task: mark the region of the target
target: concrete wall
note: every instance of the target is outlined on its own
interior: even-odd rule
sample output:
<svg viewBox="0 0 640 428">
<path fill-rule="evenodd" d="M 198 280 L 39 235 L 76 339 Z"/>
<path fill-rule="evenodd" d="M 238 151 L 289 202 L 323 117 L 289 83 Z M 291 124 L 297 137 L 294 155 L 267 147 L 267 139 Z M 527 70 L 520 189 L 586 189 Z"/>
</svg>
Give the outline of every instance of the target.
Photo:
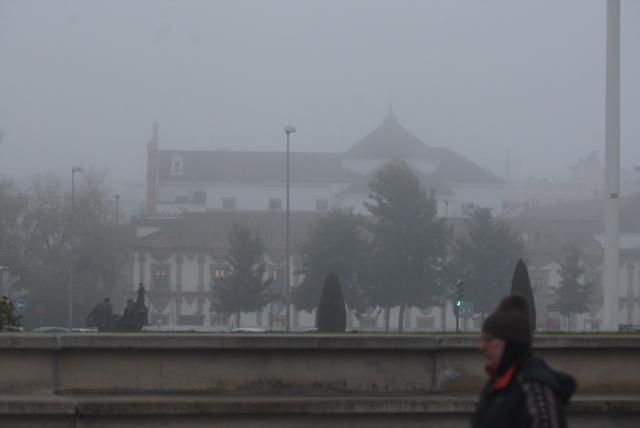
<svg viewBox="0 0 640 428">
<path fill-rule="evenodd" d="M 14 421 L 17 426 L 39 416 L 60 426 L 175 426 L 277 426 L 458 427 L 467 426 L 477 394 L 485 380 L 477 347 L 478 338 L 471 336 L 379 335 L 334 335 L 150 334 L 99 334 L 46 335 L 30 334 L 0 334 L 0 418 Z M 640 426 L 640 336 L 551 336 L 539 338 L 535 348 L 556 367 L 571 373 L 578 379 L 579 389 L 571 408 L 571 421 L 585 427 L 606 426 L 626 427 Z"/>
</svg>

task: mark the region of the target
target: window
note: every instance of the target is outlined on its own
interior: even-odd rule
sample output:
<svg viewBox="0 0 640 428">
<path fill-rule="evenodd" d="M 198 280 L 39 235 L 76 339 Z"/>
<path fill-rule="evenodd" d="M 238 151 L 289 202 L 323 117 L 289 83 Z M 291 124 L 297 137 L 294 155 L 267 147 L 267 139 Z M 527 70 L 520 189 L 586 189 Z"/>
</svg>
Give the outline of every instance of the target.
<svg viewBox="0 0 640 428">
<path fill-rule="evenodd" d="M 160 289 L 165 290 L 169 289 L 170 267 L 168 264 L 152 264 L 152 288 L 156 290 Z"/>
<path fill-rule="evenodd" d="M 181 155 L 172 155 L 171 160 L 171 175 L 183 175 L 183 159 Z"/>
<path fill-rule="evenodd" d="M 214 277 L 216 282 L 220 282 L 224 280 L 225 274 L 225 270 L 219 268 L 214 270 Z"/>
<path fill-rule="evenodd" d="M 231 210 L 236 209 L 236 199 L 232 197 L 223 197 L 222 200 L 222 208 Z"/>
<path fill-rule="evenodd" d="M 316 210 L 319 211 L 324 211 L 328 210 L 329 206 L 329 201 L 326 199 L 317 199 L 316 202 Z"/>
<path fill-rule="evenodd" d="M 269 203 L 269 209 L 272 210 L 281 210 L 282 208 L 282 199 L 280 198 L 270 198 Z"/>
</svg>

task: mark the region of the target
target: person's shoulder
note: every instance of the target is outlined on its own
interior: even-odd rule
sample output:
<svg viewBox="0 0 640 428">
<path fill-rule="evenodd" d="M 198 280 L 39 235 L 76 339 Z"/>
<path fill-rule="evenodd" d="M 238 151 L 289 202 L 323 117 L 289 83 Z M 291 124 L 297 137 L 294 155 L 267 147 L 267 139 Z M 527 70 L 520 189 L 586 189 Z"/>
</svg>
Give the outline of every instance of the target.
<svg viewBox="0 0 640 428">
<path fill-rule="evenodd" d="M 519 376 L 522 383 L 538 384 L 549 387 L 553 390 L 561 397 L 562 401 L 567 402 L 576 390 L 576 380 L 570 375 L 561 371 L 551 368 L 542 358 L 535 356 L 529 356 L 523 363 L 519 371 Z"/>
</svg>

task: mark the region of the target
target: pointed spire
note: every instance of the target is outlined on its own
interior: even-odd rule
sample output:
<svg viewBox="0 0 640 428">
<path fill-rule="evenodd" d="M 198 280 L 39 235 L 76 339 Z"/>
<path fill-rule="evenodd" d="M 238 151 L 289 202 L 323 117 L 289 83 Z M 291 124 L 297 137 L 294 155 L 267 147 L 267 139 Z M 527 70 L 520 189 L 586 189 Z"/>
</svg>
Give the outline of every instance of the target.
<svg viewBox="0 0 640 428">
<path fill-rule="evenodd" d="M 393 104 L 393 100 L 390 96 L 389 101 L 388 112 L 386 117 L 385 118 L 384 122 L 387 123 L 391 122 L 395 122 L 398 120 L 397 119 L 394 113 Z"/>
</svg>

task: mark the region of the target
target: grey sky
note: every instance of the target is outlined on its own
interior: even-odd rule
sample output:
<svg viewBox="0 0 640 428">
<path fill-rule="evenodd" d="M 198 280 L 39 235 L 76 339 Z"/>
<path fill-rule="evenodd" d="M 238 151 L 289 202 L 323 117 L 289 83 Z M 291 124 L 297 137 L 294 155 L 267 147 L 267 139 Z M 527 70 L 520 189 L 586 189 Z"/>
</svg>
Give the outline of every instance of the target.
<svg viewBox="0 0 640 428">
<path fill-rule="evenodd" d="M 596 148 L 604 157 L 605 0 L 430 0 L 402 1 L 346 0 L 164 1 L 158 0 L 62 1 L 0 0 L 0 128 L 4 129 L 4 140 L 0 147 L 0 166 L 5 173 L 22 177 L 43 170 L 69 172 L 72 165 L 108 166 L 113 175 L 144 181 L 145 149 L 154 119 L 160 122 L 161 148 L 205 149 L 223 147 L 242 150 L 283 150 L 283 125 L 292 124 L 300 130 L 293 138 L 294 151 L 343 151 L 381 123 L 391 97 L 399 121 L 429 145 L 449 147 L 503 176 L 507 148 L 525 176 L 564 175 L 566 167 Z M 623 132 L 622 165 L 640 165 L 640 1 L 622 0 Z"/>
</svg>

